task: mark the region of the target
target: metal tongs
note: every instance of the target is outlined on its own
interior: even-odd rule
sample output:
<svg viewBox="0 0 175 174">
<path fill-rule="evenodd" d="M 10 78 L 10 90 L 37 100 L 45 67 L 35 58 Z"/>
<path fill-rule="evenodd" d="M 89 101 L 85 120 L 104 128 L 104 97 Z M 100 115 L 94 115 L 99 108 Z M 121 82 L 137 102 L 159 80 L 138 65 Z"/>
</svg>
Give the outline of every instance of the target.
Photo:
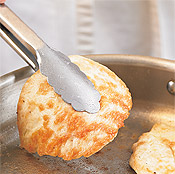
<svg viewBox="0 0 175 174">
<path fill-rule="evenodd" d="M 87 77 L 79 68 L 79 67 L 71 62 L 69 58 L 62 53 L 58 51 L 52 49 L 38 37 L 34 31 L 33 31 L 8 8 L 5 4 L 0 4 L 0 34 L 3 39 L 26 61 L 35 71 L 40 70 L 42 74 L 48 77 L 48 81 L 50 85 L 54 87 L 55 92 L 59 94 L 65 102 L 70 103 L 75 110 L 80 111 L 86 111 L 90 113 L 94 113 L 98 112 L 100 108 L 100 104 L 99 102 L 101 97 L 99 93 L 95 88 L 93 84 Z"/>
</svg>

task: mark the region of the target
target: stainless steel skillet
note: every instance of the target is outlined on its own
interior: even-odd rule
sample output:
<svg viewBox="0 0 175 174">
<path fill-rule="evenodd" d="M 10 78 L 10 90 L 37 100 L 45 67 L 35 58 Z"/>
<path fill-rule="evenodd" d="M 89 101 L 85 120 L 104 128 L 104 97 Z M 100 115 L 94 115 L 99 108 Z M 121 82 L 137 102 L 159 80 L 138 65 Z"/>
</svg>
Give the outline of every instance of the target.
<svg viewBox="0 0 175 174">
<path fill-rule="evenodd" d="M 117 137 L 99 152 L 88 158 L 83 157 L 77 160 L 65 161 L 60 158 L 58 158 L 47 156 L 40 157 L 36 154 L 30 154 L 23 149 L 19 149 L 19 141 L 16 123 L 16 107 L 20 92 L 23 85 L 29 76 L 33 73 L 30 67 L 26 67 L 6 75 L 1 78 L 1 115 L 0 119 L 1 129 L 0 139 L 1 143 L 1 169 L 2 173 L 8 173 L 18 174 L 22 173 L 29 174 L 37 173 L 41 174 L 44 173 L 56 173 L 60 174 L 75 173 L 82 174 L 95 173 L 104 174 L 108 173 L 125 174 L 129 174 L 136 173 L 129 167 L 129 159 L 132 152 L 131 148 L 133 143 L 137 141 L 138 137 L 144 132 L 149 131 L 155 123 L 162 122 L 175 125 L 175 95 L 171 94 L 169 91 L 173 91 L 173 82 L 175 79 L 175 62 L 173 61 L 157 58 L 141 56 L 127 55 L 88 55 L 86 56 L 105 65 L 117 74 L 127 85 L 132 93 L 133 101 L 133 108 L 129 117 L 125 122 L 125 127 L 121 128 Z M 167 84 L 169 88 L 168 92 L 167 88 Z"/>
</svg>

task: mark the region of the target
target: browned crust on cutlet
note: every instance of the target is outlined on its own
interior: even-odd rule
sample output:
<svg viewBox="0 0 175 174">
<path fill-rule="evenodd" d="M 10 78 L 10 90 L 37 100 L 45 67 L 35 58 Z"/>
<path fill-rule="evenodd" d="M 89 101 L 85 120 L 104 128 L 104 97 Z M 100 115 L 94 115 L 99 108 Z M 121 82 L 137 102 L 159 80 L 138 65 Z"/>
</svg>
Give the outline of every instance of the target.
<svg viewBox="0 0 175 174">
<path fill-rule="evenodd" d="M 100 104 L 101 108 L 99 112 L 95 114 L 91 114 L 84 112 L 77 112 L 68 104 L 63 101 L 59 95 L 55 93 L 52 87 L 48 83 L 46 77 L 42 75 L 39 71 L 32 75 L 23 86 L 20 96 L 17 109 L 18 113 L 18 128 L 20 137 L 21 147 L 32 153 L 37 152 L 40 156 L 44 155 L 59 156 L 66 160 L 74 159 L 83 156 L 87 157 L 98 151 L 114 139 L 117 134 L 119 128 L 124 125 L 124 120 L 128 118 L 132 103 L 130 92 L 122 80 L 117 77 L 114 73 L 107 68 L 91 60 L 78 56 L 72 56 L 71 60 L 80 67 L 80 68 L 94 84 L 95 88 L 100 92 L 101 96 Z"/>
</svg>

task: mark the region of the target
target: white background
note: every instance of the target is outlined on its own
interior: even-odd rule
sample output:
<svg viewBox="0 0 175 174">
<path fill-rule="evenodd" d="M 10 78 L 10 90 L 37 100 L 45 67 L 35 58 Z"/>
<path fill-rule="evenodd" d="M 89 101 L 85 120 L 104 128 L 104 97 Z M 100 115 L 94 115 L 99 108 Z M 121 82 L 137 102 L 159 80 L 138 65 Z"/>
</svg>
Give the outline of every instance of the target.
<svg viewBox="0 0 175 174">
<path fill-rule="evenodd" d="M 152 56 L 175 60 L 175 18 L 174 14 L 175 10 L 175 0 L 51 0 L 7 0 L 6 4 L 50 46 L 68 55 L 75 54 L 130 54 Z M 26 64 L 16 53 L 1 37 L 0 39 L 0 75 L 5 74 L 21 67 L 26 66 Z"/>
</svg>

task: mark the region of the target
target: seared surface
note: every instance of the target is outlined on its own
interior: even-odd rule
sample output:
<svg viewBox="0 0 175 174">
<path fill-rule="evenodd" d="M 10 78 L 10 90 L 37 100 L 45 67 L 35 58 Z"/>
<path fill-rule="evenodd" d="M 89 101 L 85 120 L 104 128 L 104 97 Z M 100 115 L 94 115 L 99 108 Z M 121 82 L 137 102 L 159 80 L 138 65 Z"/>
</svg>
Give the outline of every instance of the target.
<svg viewBox="0 0 175 174">
<path fill-rule="evenodd" d="M 139 174 L 175 174 L 175 126 L 171 127 L 173 126 L 162 124 L 155 124 L 149 133 L 145 133 L 139 138 L 138 142 L 133 145 L 132 150 L 133 148 L 133 153 L 130 159 L 130 164 L 133 169 Z"/>
<path fill-rule="evenodd" d="M 80 56 L 71 56 L 71 61 L 78 65 L 80 68 L 94 84 L 95 88 L 100 92 L 101 96 L 100 104 L 101 108 L 99 112 L 95 114 L 90 114 L 86 112 L 77 112 L 68 104 L 63 101 L 59 95 L 55 93 L 53 89 L 47 82 L 47 78 L 38 71 L 28 79 L 22 89 L 18 104 L 18 127 L 20 138 L 21 146 L 32 153 L 38 152 L 40 156 L 44 155 L 59 156 L 66 160 L 74 159 L 83 156 L 87 157 L 98 151 L 115 138 L 119 128 L 123 126 L 123 122 L 129 115 L 129 111 L 132 105 L 131 96 L 127 87 L 112 71 L 100 64 Z"/>
</svg>

